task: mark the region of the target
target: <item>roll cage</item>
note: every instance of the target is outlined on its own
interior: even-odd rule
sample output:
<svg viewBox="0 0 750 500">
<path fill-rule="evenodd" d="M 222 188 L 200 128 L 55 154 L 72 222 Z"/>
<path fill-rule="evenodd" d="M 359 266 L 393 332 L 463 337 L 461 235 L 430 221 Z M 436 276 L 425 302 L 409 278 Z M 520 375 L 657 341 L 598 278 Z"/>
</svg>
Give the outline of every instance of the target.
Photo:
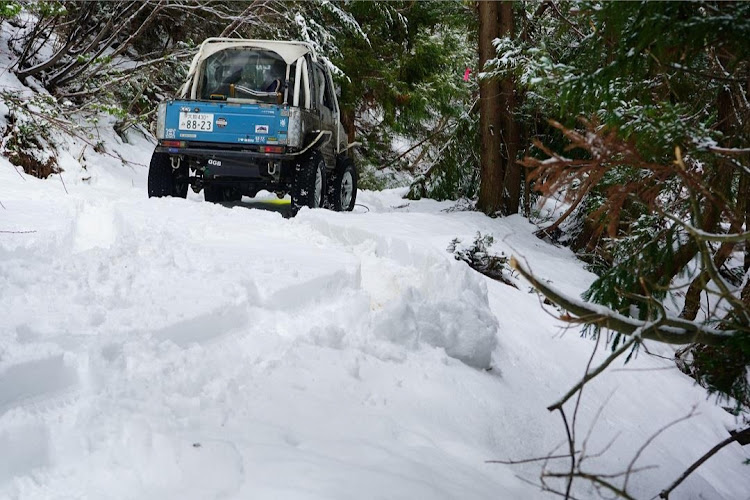
<svg viewBox="0 0 750 500">
<path fill-rule="evenodd" d="M 273 103 L 316 110 L 339 117 L 338 104 L 334 94 L 333 83 L 311 44 L 297 41 L 248 40 L 225 38 L 209 38 L 202 43 L 190 66 L 187 78 L 179 93 L 180 99 L 199 100 L 207 100 L 218 99 L 227 101 Z M 263 81 L 261 86 L 257 73 L 254 82 L 241 80 L 245 75 L 231 72 L 232 65 L 222 64 L 222 56 L 228 54 L 230 50 L 241 60 L 242 56 L 237 54 L 254 54 L 259 61 L 264 57 L 266 62 L 272 59 L 283 62 L 284 68 L 277 72 L 271 81 L 280 80 L 276 88 L 271 88 L 268 81 Z M 271 62 L 256 63 L 255 69 L 258 73 L 263 66 L 273 66 Z M 216 74 L 219 67 L 223 67 L 220 81 Z M 222 74 L 229 65 L 230 75 Z M 211 84 L 217 92 L 211 92 Z"/>
</svg>

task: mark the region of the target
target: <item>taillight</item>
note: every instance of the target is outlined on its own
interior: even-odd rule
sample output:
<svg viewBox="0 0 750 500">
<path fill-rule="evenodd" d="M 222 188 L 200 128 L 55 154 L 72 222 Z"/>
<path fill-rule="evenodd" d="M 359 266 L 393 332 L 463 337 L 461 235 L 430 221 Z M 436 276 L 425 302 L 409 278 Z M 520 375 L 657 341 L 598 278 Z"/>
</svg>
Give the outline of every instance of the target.
<svg viewBox="0 0 750 500">
<path fill-rule="evenodd" d="M 185 147 L 185 141 L 173 140 L 161 140 L 161 145 L 165 147 L 173 147 L 178 148 Z"/>
<path fill-rule="evenodd" d="M 260 146 L 259 151 L 262 153 L 284 153 L 284 146 Z"/>
</svg>

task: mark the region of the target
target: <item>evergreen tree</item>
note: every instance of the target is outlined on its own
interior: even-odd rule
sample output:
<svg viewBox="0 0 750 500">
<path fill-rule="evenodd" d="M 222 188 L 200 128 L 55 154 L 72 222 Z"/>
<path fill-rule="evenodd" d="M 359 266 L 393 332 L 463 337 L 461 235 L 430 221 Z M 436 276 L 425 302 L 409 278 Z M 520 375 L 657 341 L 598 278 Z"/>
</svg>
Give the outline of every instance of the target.
<svg viewBox="0 0 750 500">
<path fill-rule="evenodd" d="M 545 235 L 564 226 L 575 231 L 574 248 L 586 254 L 599 277 L 585 297 L 639 320 L 657 320 L 664 312 L 701 325 L 737 333 L 730 340 L 711 347 L 695 347 L 683 366 L 711 389 L 733 396 L 741 405 L 750 403 L 746 374 L 750 353 L 750 284 L 746 267 L 733 267 L 743 242 L 748 247 L 747 229 L 750 108 L 748 104 L 750 73 L 750 6 L 746 3 L 702 2 L 681 3 L 558 3 L 547 19 L 537 19 L 537 38 L 531 41 L 506 38 L 497 41 L 498 57 L 490 63 L 494 77 L 516 76 L 526 94 L 525 113 L 543 122 L 535 125 L 542 132 L 534 158 L 526 159 L 538 189 L 547 194 L 564 190 L 573 206 Z M 701 301 L 709 300 L 710 306 L 698 317 Z"/>
<path fill-rule="evenodd" d="M 480 83 L 480 129 L 482 145 L 481 150 L 482 155 L 481 180 L 477 208 L 491 215 L 499 212 L 507 215 L 518 212 L 521 192 L 521 168 L 517 161 L 519 141 L 516 117 L 516 102 L 514 76 L 511 72 L 497 76 L 486 78 Z M 482 67 L 490 60 L 494 51 L 494 40 L 499 37 L 514 39 L 514 11 L 512 2 L 503 2 L 478 2 L 479 18 L 479 60 Z"/>
<path fill-rule="evenodd" d="M 414 196 L 426 195 L 443 198 L 465 194 L 472 195 L 475 187 L 461 181 L 462 176 L 450 176 L 456 169 L 475 170 L 475 164 L 471 163 L 473 141 L 456 140 L 456 136 L 463 136 L 467 112 L 472 106 L 472 84 L 462 81 L 465 69 L 473 65 L 473 49 L 466 39 L 474 13 L 460 1 L 436 2 L 405 2 L 354 2 L 342 4 L 362 28 L 365 36 L 338 38 L 338 52 L 332 62 L 342 70 L 337 79 L 342 88 L 341 97 L 342 117 L 350 139 L 362 142 L 362 161 L 366 170 L 404 170 L 417 179 L 412 191 Z M 405 155 L 403 143 L 413 144 Z M 452 154 L 461 146 L 463 153 L 457 157 Z"/>
</svg>

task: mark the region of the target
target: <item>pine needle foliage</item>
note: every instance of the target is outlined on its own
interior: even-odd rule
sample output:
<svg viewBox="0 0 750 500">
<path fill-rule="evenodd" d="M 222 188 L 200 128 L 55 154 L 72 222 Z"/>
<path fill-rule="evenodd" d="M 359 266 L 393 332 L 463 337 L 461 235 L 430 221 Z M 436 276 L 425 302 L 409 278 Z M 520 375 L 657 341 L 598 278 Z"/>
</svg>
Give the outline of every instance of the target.
<svg viewBox="0 0 750 500">
<path fill-rule="evenodd" d="M 750 177 L 748 82 L 750 78 L 750 4 L 741 2 L 560 2 L 530 23 L 529 37 L 497 40 L 498 57 L 488 65 L 489 77 L 514 76 L 524 95 L 522 117 L 538 135 L 524 163 L 530 170 L 529 177 L 543 194 L 564 193 L 572 207 L 544 235 L 559 234 L 560 229 L 577 228 L 573 248 L 588 255 L 591 267 L 600 276 L 583 297 L 641 320 L 655 320 L 667 313 L 716 328 L 749 329 L 750 281 L 746 264 L 743 278 L 728 280 L 717 270 L 748 252 L 746 240 L 711 245 L 705 238 L 747 230 Z M 692 357 L 694 377 L 709 388 L 739 401 L 748 401 L 746 370 L 749 361 L 747 336 L 739 335 L 720 349 L 696 349 Z M 598 334 L 596 324 L 588 332 Z"/>
<path fill-rule="evenodd" d="M 342 89 L 340 102 L 344 116 L 356 117 L 349 126 L 357 141 L 363 142 L 361 160 L 365 169 L 381 171 L 403 170 L 416 178 L 433 175 L 432 167 L 438 163 L 447 168 L 451 158 L 443 156 L 443 147 L 455 133 L 458 123 L 472 104 L 472 94 L 476 85 L 462 80 L 466 68 L 474 65 L 474 48 L 467 42 L 474 11 L 460 1 L 436 2 L 358 2 L 344 3 L 363 30 L 365 37 L 351 37 L 340 40 L 340 56 L 333 61 L 343 71 L 338 80 Z M 420 188 L 426 195 L 455 198 L 461 194 L 447 189 L 434 193 L 429 183 L 422 183 Z M 474 141 L 464 142 L 464 157 L 469 156 Z M 407 147 L 413 149 L 407 154 L 402 154 Z"/>
<path fill-rule="evenodd" d="M 478 231 L 475 237 L 473 243 L 467 246 L 462 244 L 459 238 L 453 239 L 446 250 L 454 255 L 455 259 L 465 262 L 473 269 L 490 278 L 501 282 L 518 289 L 518 287 L 513 278 L 513 271 L 509 265 L 509 257 L 502 252 L 498 255 L 491 252 L 490 249 L 494 242 L 494 237 L 490 234 L 483 234 Z"/>
</svg>

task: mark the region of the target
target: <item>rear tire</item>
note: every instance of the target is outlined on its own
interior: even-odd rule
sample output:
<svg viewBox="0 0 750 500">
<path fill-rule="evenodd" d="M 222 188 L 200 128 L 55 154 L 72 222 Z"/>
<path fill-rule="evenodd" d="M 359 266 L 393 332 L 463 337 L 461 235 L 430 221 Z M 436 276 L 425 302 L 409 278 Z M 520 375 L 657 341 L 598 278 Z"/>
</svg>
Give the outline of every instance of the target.
<svg viewBox="0 0 750 500">
<path fill-rule="evenodd" d="M 336 211 L 352 211 L 355 205 L 357 190 L 357 171 L 352 159 L 349 157 L 339 157 L 334 175 L 329 185 L 328 192 L 328 201 L 332 209 Z"/>
<path fill-rule="evenodd" d="M 164 197 L 168 196 L 186 198 L 189 183 L 187 166 L 181 166 L 176 169 L 173 168 L 168 154 L 155 152 L 152 156 L 149 167 L 148 182 L 148 197 Z"/>
<path fill-rule="evenodd" d="M 230 189 L 227 195 L 227 201 L 233 202 L 237 202 L 241 201 L 242 197 L 242 193 L 239 188 L 230 188 Z"/>
<path fill-rule="evenodd" d="M 296 164 L 293 178 L 291 198 L 292 215 L 295 215 L 302 207 L 317 208 L 322 207 L 325 200 L 326 186 L 326 167 L 322 154 L 318 151 L 314 151 L 310 156 Z"/>
</svg>

